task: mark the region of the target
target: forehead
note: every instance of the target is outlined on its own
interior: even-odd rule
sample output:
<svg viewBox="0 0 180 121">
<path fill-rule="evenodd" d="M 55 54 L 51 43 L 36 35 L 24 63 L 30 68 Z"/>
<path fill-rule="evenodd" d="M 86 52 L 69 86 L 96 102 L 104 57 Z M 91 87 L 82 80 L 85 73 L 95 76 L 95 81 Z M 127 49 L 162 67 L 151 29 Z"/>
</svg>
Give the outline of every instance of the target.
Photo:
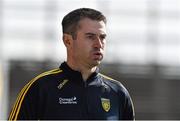
<svg viewBox="0 0 180 121">
<path fill-rule="evenodd" d="M 83 18 L 85 19 L 80 20 L 78 24 L 78 32 L 82 32 L 85 33 L 89 32 L 97 34 L 106 34 L 106 24 L 102 21 L 100 21 L 92 20 L 88 18 Z"/>
</svg>

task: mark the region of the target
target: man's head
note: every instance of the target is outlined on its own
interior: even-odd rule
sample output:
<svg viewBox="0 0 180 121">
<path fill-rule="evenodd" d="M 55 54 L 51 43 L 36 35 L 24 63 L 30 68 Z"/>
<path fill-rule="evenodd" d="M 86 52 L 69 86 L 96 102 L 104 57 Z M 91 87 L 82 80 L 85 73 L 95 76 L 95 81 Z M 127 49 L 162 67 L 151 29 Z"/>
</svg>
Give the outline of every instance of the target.
<svg viewBox="0 0 180 121">
<path fill-rule="evenodd" d="M 77 9 L 69 13 L 63 18 L 62 23 L 62 29 L 63 33 L 64 33 L 72 35 L 73 39 L 77 38 L 76 37 L 76 35 L 77 29 L 79 28 L 78 24 L 79 26 L 79 21 L 85 18 L 90 18 L 88 19 L 99 21 L 103 21 L 106 25 L 106 21 L 107 21 L 105 16 L 100 12 L 96 10 L 89 8 L 81 8 Z"/>
<path fill-rule="evenodd" d="M 78 9 L 71 12 L 65 16 L 62 22 L 63 30 L 63 41 L 67 49 L 67 62 L 77 67 L 84 65 L 87 68 L 91 68 L 95 67 L 100 64 L 100 63 L 103 58 L 105 45 L 106 43 L 105 38 L 106 40 L 106 19 L 104 15 L 100 12 L 93 9 L 85 8 L 80 8 L 82 9 Z"/>
</svg>

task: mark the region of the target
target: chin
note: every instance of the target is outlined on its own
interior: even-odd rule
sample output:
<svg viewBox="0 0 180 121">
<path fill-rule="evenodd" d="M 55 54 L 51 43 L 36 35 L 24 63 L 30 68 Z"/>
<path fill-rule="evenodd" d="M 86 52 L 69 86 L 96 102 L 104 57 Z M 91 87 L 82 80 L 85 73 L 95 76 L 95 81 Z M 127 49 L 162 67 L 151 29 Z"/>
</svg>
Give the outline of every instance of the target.
<svg viewBox="0 0 180 121">
<path fill-rule="evenodd" d="M 100 65 L 101 61 L 97 61 L 99 60 L 95 61 L 91 64 L 94 66 L 96 66 Z"/>
</svg>

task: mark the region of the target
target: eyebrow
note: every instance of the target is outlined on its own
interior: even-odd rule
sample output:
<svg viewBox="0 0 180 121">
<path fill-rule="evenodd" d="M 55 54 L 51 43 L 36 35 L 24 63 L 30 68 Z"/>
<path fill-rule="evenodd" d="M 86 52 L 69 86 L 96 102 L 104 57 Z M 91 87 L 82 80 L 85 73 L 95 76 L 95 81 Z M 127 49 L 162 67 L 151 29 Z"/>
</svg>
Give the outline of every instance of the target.
<svg viewBox="0 0 180 121">
<path fill-rule="evenodd" d="M 94 33 L 92 33 L 88 32 L 90 33 L 85 33 L 85 35 L 97 35 Z M 101 37 L 102 35 L 105 36 L 107 35 L 105 34 L 100 34 Z"/>
<path fill-rule="evenodd" d="M 97 34 L 91 33 L 85 33 L 85 35 L 95 35 Z"/>
</svg>

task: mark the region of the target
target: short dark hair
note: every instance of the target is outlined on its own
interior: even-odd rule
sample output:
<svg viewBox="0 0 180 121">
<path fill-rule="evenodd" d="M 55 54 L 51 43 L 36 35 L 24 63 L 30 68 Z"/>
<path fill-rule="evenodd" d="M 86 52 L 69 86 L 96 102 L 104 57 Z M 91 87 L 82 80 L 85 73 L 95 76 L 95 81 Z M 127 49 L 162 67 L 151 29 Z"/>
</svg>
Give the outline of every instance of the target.
<svg viewBox="0 0 180 121">
<path fill-rule="evenodd" d="M 63 18 L 62 23 L 62 29 L 63 33 L 69 34 L 72 35 L 73 39 L 77 38 L 76 37 L 76 34 L 77 28 L 79 21 L 85 18 L 88 18 L 93 20 L 102 21 L 106 24 L 107 21 L 106 18 L 101 12 L 94 9 L 88 8 L 80 8 L 75 10 L 74 10 L 69 13 Z"/>
</svg>

